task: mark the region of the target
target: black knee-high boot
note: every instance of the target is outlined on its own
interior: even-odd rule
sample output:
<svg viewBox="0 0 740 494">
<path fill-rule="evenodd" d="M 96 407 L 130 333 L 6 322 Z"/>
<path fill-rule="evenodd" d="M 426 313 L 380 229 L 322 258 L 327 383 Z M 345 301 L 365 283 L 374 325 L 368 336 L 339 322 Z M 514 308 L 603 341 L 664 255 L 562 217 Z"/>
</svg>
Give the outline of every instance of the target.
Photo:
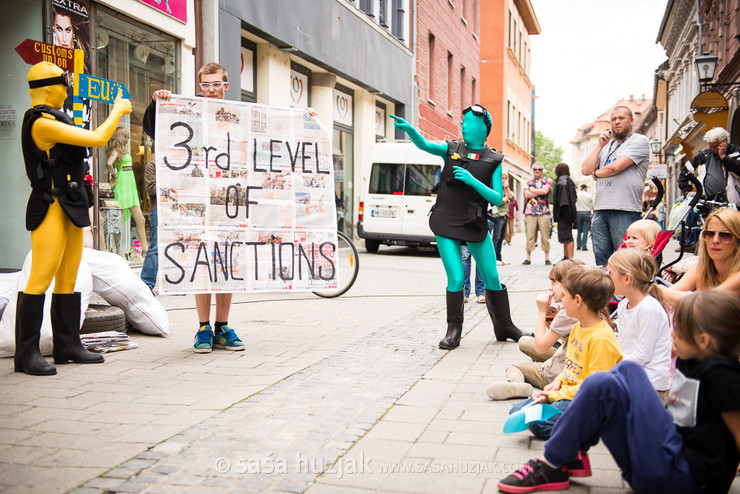
<svg viewBox="0 0 740 494">
<path fill-rule="evenodd" d="M 79 292 L 66 294 L 52 294 L 51 313 L 51 318 L 53 334 L 53 355 L 55 364 L 65 364 L 71 361 L 77 363 L 104 363 L 103 355 L 90 352 L 84 348 L 80 340 L 80 322 L 81 296 Z"/>
<path fill-rule="evenodd" d="M 15 345 L 14 368 L 15 372 L 24 372 L 31 375 L 56 375 L 56 368 L 44 359 L 39 348 L 41 326 L 43 318 L 44 294 L 35 295 L 19 292 L 17 298 L 15 329 Z"/>
<path fill-rule="evenodd" d="M 486 305 L 490 316 L 493 323 L 495 336 L 498 341 L 503 341 L 510 339 L 517 341 L 525 334 L 512 322 L 510 312 L 509 300 L 506 286 L 502 285 L 502 290 L 485 290 Z"/>
<path fill-rule="evenodd" d="M 446 291 L 447 329 L 446 337 L 440 341 L 439 348 L 449 350 L 456 348 L 459 344 L 461 337 L 464 315 L 463 317 L 464 301 L 464 293 L 462 289 L 458 292 Z"/>
</svg>

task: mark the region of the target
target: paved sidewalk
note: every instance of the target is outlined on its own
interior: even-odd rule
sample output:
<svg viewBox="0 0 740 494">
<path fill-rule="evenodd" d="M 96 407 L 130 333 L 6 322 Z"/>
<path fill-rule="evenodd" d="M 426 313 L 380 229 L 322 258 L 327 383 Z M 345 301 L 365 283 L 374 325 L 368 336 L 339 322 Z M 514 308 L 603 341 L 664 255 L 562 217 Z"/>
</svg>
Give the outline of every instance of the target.
<svg viewBox="0 0 740 494">
<path fill-rule="evenodd" d="M 168 339 L 135 335 L 139 349 L 107 355 L 105 365 L 59 365 L 57 377 L 34 377 L 13 373 L 11 358 L 0 361 L 0 492 L 144 492 L 148 493 L 255 492 L 361 493 L 366 492 L 496 492 L 495 482 L 526 460 L 541 453 L 543 444 L 525 432 L 506 436 L 501 431 L 511 402 L 491 402 L 485 395 L 488 384 L 502 378 L 507 364 L 525 359 L 513 343 L 496 343 L 484 304 L 467 303 L 464 338 L 459 349 L 448 352 L 436 348 L 444 333 L 444 273 L 439 259 L 434 252 L 382 247 L 376 255 L 361 250 L 360 277 L 350 292 L 338 299 L 322 300 L 310 294 L 235 295 L 230 321 L 247 345 L 246 352 L 216 351 L 200 356 L 191 351 L 196 318 L 192 297 L 159 297 L 169 312 L 171 334 Z M 541 251 L 534 252 L 532 266 L 522 266 L 525 240 L 520 232 L 504 250 L 504 258 L 513 264 L 498 269 L 508 287 L 514 319 L 521 327 L 531 329 L 536 318 L 534 298 L 549 285 Z M 570 492 L 629 492 L 603 445 L 591 451 L 595 476 L 574 482 Z M 553 242 L 552 260 L 560 259 L 560 246 Z M 576 254 L 592 264 L 591 251 Z"/>
</svg>

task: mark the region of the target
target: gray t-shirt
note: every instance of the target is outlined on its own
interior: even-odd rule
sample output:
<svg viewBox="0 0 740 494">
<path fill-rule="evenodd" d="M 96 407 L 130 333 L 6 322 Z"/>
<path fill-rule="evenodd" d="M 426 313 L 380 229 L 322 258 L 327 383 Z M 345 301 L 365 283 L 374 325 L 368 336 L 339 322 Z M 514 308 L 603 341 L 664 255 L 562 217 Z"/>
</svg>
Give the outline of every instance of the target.
<svg viewBox="0 0 740 494">
<path fill-rule="evenodd" d="M 626 140 L 621 143 L 612 138 L 600 152 L 598 160 L 598 168 L 601 169 L 623 155 L 629 158 L 635 163 L 612 177 L 597 179 L 594 210 L 616 210 L 638 212 L 642 211 L 641 202 L 648 166 L 650 150 L 648 139 L 640 134 L 632 133 Z"/>
</svg>

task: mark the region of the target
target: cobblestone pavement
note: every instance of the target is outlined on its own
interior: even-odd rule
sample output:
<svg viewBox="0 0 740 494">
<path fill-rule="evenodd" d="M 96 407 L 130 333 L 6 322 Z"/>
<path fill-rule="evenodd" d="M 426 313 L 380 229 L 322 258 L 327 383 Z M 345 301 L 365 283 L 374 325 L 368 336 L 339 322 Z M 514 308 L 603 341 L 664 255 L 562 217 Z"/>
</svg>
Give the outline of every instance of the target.
<svg viewBox="0 0 740 494">
<path fill-rule="evenodd" d="M 412 492 L 496 492 L 496 482 L 521 463 L 541 453 L 543 444 L 526 433 L 503 435 L 502 426 L 512 402 L 492 402 L 485 396 L 487 385 L 501 378 L 507 365 L 525 358 L 513 343 L 496 343 L 484 304 L 466 304 L 465 335 L 460 348 L 446 353 L 436 347 L 444 332 L 444 277 L 439 259 L 434 252 L 382 247 L 378 254 L 361 253 L 360 277 L 349 294 L 329 301 L 306 294 L 235 295 L 230 321 L 247 345 L 246 352 L 217 351 L 201 356 L 190 351 L 196 318 L 192 297 L 159 297 L 168 310 L 171 332 L 169 339 L 135 335 L 139 349 L 107 355 L 105 364 L 96 366 L 60 365 L 58 376 L 38 378 L 12 372 L 12 358 L 0 361 L 0 492 L 178 492 L 302 492 L 315 493 Z M 513 317 L 522 328 L 531 328 L 535 322 L 534 298 L 548 286 L 542 252 L 534 252 L 532 266 L 522 266 L 524 237 L 519 233 L 503 255 L 513 263 L 498 270 L 509 288 Z M 628 492 L 611 457 L 601 445 L 590 453 L 595 476 L 574 482 L 570 492 Z M 591 252 L 578 253 L 585 261 L 592 262 Z"/>
</svg>

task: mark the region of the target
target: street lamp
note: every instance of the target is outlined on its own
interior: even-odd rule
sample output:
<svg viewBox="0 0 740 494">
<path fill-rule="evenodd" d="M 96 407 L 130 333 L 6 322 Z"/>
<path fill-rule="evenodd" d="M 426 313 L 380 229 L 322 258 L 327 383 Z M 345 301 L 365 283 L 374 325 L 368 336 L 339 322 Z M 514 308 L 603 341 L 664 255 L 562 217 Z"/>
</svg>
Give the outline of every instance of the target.
<svg viewBox="0 0 740 494">
<path fill-rule="evenodd" d="M 651 141 L 650 140 L 650 145 L 652 153 L 652 154 L 657 156 L 661 153 L 662 143 L 659 139 L 655 139 Z"/>
<path fill-rule="evenodd" d="M 705 53 L 695 58 L 695 63 L 699 76 L 700 84 L 703 85 L 708 83 L 715 78 L 714 77 L 718 59 L 719 57 Z"/>
<path fill-rule="evenodd" d="M 695 58 L 695 63 L 699 77 L 700 85 L 702 89 L 707 88 L 740 86 L 740 82 L 734 82 L 712 83 L 708 82 L 714 79 L 718 60 L 718 56 L 710 55 L 705 53 Z"/>
</svg>

